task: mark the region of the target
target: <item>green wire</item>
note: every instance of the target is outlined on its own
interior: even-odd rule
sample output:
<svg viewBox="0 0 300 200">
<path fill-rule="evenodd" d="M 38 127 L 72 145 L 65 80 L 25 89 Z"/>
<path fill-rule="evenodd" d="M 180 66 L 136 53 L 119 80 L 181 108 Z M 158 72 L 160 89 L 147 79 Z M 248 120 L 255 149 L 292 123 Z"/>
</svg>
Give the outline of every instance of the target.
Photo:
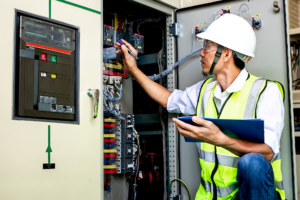
<svg viewBox="0 0 300 200">
<path fill-rule="evenodd" d="M 189 200 L 191 200 L 191 197 L 190 192 L 187 186 L 182 180 L 176 178 L 174 179 L 170 182 L 170 196 L 172 193 L 172 184 L 174 181 L 178 181 L 184 184 L 184 185 L 188 192 L 189 198 Z"/>
</svg>

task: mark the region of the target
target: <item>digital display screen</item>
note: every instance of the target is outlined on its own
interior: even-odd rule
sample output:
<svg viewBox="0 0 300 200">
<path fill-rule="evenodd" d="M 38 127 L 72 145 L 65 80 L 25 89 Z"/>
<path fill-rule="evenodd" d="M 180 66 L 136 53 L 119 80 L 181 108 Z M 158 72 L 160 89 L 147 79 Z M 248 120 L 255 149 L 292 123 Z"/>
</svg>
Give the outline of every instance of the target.
<svg viewBox="0 0 300 200">
<path fill-rule="evenodd" d="M 42 44 L 49 45 L 62 48 L 71 50 L 72 48 L 72 40 L 73 42 L 72 36 L 73 38 L 72 30 L 68 30 L 57 25 L 30 18 L 26 17 L 22 17 L 22 38 L 36 43 Z"/>
</svg>

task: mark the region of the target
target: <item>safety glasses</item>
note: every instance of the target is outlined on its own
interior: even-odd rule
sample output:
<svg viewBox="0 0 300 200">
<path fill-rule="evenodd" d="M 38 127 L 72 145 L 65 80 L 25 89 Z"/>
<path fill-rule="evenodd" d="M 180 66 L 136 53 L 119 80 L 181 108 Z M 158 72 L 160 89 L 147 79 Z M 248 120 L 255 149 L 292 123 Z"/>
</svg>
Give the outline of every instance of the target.
<svg viewBox="0 0 300 200">
<path fill-rule="evenodd" d="M 204 40 L 203 49 L 205 53 L 213 51 L 217 51 L 219 46 L 218 44 L 209 40 Z"/>
</svg>

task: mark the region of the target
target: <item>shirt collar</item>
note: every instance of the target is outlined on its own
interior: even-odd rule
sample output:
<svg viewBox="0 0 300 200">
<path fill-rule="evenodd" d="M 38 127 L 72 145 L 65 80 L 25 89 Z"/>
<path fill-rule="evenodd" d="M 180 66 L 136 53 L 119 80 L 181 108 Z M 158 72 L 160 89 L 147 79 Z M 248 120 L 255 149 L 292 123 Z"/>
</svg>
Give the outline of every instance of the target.
<svg viewBox="0 0 300 200">
<path fill-rule="evenodd" d="M 244 68 L 237 77 L 232 84 L 228 87 L 226 91 L 222 92 L 221 86 L 218 82 L 214 92 L 214 96 L 219 99 L 220 99 L 225 96 L 234 92 L 237 92 L 241 90 L 248 77 L 248 73 L 245 68 Z"/>
</svg>

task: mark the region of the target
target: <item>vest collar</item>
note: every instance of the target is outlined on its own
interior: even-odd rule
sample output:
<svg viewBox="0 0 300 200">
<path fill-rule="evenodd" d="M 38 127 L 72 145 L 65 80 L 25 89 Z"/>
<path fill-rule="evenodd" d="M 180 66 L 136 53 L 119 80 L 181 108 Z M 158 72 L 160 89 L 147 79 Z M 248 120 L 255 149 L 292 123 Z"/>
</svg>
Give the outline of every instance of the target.
<svg viewBox="0 0 300 200">
<path fill-rule="evenodd" d="M 222 92 L 222 91 L 221 87 L 219 83 L 217 83 L 214 93 L 214 97 L 218 99 L 220 99 L 226 97 L 230 94 L 234 92 L 237 92 L 241 90 L 248 77 L 248 73 L 246 69 L 244 68 L 240 73 L 236 79 L 234 81 L 227 89 L 226 91 Z"/>
</svg>

